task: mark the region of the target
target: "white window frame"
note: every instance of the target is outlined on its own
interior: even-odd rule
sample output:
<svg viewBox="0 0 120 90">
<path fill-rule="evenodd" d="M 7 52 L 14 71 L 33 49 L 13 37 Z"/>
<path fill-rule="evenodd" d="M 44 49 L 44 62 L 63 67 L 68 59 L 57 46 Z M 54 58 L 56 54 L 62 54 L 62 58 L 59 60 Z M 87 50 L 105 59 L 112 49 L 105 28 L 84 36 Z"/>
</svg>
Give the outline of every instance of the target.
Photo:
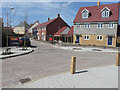
<svg viewBox="0 0 120 90">
<path fill-rule="evenodd" d="M 110 28 L 114 28 L 114 23 L 110 23 L 109 24 L 108 28 L 109 27 Z M 113 24 L 113 27 L 111 27 L 111 25 L 110 24 Z"/>
<path fill-rule="evenodd" d="M 90 23 L 86 24 L 85 23 L 84 28 L 90 28 L 90 24 L 88 24 Z"/>
<path fill-rule="evenodd" d="M 103 11 L 102 14 L 103 19 L 105 17 L 109 17 L 110 16 L 110 12 L 108 11 Z"/>
<path fill-rule="evenodd" d="M 108 7 L 104 7 L 101 11 L 102 13 L 102 17 L 105 18 L 109 17 L 110 15 L 110 9 Z M 104 9 L 107 9 L 109 11 L 104 11 Z"/>
<path fill-rule="evenodd" d="M 88 35 L 84 35 L 84 40 L 89 40 L 90 39 L 90 36 Z M 89 38 L 85 38 L 85 37 L 89 37 Z"/>
<path fill-rule="evenodd" d="M 77 28 L 81 28 L 81 25 L 77 25 Z"/>
<path fill-rule="evenodd" d="M 103 39 L 103 36 L 101 35 L 97 35 L 96 39 L 100 41 L 104 40 Z M 101 40 L 100 38 L 101 36 L 102 38 Z M 99 40 L 98 38 L 99 37 Z"/>
<path fill-rule="evenodd" d="M 90 14 L 86 13 L 82 13 L 82 18 L 84 19 L 88 18 L 88 15 Z M 86 18 L 84 14 L 88 14 L 86 16 Z"/>
<path fill-rule="evenodd" d="M 81 12 L 82 14 L 82 18 L 85 19 L 87 19 L 89 16 L 89 11 L 86 9 L 85 9 Z M 84 17 L 85 15 L 83 14 L 87 14 L 86 17 Z M 83 13 L 85 11 L 87 11 L 87 13 Z"/>
<path fill-rule="evenodd" d="M 97 24 L 97 28 L 102 28 L 105 26 L 103 26 L 104 24 L 103 23 L 99 23 Z M 99 24 L 100 26 L 100 27 L 98 27 Z M 102 25 L 102 27 L 101 26 Z"/>
</svg>

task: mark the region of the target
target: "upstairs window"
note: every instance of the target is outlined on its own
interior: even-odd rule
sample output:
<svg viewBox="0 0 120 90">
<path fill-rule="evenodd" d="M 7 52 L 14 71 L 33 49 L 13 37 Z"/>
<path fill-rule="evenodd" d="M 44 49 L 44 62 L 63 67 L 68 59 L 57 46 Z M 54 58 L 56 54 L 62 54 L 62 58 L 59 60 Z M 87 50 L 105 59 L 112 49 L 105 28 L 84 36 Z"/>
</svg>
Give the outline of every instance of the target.
<svg viewBox="0 0 120 90">
<path fill-rule="evenodd" d="M 114 23 L 109 23 L 109 28 L 114 28 Z"/>
<path fill-rule="evenodd" d="M 77 25 L 77 28 L 80 28 L 80 25 Z"/>
<path fill-rule="evenodd" d="M 90 28 L 90 24 L 85 24 L 85 28 Z"/>
<path fill-rule="evenodd" d="M 80 13 L 82 13 L 82 17 L 83 19 L 87 19 L 89 16 L 89 11 L 86 9 L 85 9 Z"/>
<path fill-rule="evenodd" d="M 102 18 L 106 18 L 110 16 L 110 11 L 106 6 L 104 9 L 103 7 L 102 14 Z"/>
<path fill-rule="evenodd" d="M 98 25 L 97 23 L 97 28 L 103 28 L 103 24 L 99 23 Z"/>
</svg>

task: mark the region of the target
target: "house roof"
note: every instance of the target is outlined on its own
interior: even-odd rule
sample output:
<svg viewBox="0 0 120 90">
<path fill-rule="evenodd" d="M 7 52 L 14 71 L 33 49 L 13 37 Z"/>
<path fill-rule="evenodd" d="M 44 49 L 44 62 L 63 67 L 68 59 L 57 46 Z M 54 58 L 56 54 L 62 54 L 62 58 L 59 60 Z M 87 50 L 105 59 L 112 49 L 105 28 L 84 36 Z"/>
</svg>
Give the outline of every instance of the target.
<svg viewBox="0 0 120 90">
<path fill-rule="evenodd" d="M 31 26 L 31 27 L 36 23 L 38 22 L 39 24 L 39 20 L 38 20 L 29 26 Z"/>
<path fill-rule="evenodd" d="M 119 11 L 118 13 L 119 9 L 119 5 L 120 5 L 119 3 L 114 3 L 116 4 L 108 4 L 97 6 L 82 7 L 80 7 L 76 16 L 73 22 L 73 23 L 88 22 L 98 22 L 113 21 L 118 21 L 119 19 Z M 111 12 L 111 14 L 109 18 L 102 18 L 101 15 L 101 10 L 106 7 L 109 8 Z M 90 15 L 88 19 L 82 19 L 82 13 L 81 12 L 85 9 L 87 9 L 89 11 Z"/>
<path fill-rule="evenodd" d="M 14 27 L 25 27 L 25 24 L 26 22 L 26 27 L 27 29 L 31 27 L 30 26 L 26 21 L 24 24 L 24 22 L 21 21 L 20 24 L 19 24 Z"/>
<path fill-rule="evenodd" d="M 46 22 L 40 24 L 33 28 L 43 27 L 41 26 L 46 26 L 57 19 L 58 18 L 53 18 L 55 19 L 52 19 Z"/>
<path fill-rule="evenodd" d="M 4 27 L 3 34 L 4 32 L 7 36 L 7 34 L 10 36 L 14 36 L 15 34 L 13 31 L 13 29 L 8 27 Z"/>
<path fill-rule="evenodd" d="M 62 32 L 68 28 L 68 26 L 64 26 L 66 27 L 63 27 L 53 35 L 57 36 L 58 35 L 59 36 Z"/>
<path fill-rule="evenodd" d="M 73 35 L 73 28 L 75 27 L 72 26 L 67 34 L 69 35 Z"/>
<path fill-rule="evenodd" d="M 70 29 L 68 26 L 61 34 L 64 34 L 65 35 L 66 33 L 67 35 Z"/>
<path fill-rule="evenodd" d="M 68 36 L 66 35 L 73 35 L 73 25 L 70 29 L 68 26 L 66 26 L 62 28 L 61 29 L 53 35 L 58 36 L 60 36 L 60 34 Z"/>
</svg>

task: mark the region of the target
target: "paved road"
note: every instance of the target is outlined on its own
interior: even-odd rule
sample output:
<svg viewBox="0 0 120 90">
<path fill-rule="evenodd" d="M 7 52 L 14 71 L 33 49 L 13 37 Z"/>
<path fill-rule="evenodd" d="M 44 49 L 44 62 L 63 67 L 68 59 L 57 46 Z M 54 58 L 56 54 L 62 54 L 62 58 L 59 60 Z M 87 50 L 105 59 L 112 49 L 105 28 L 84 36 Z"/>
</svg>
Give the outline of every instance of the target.
<svg viewBox="0 0 120 90">
<path fill-rule="evenodd" d="M 96 67 L 100 66 L 111 65 L 115 64 L 116 53 L 106 53 L 84 52 L 78 52 L 69 50 L 65 50 L 53 47 L 50 46 L 45 44 L 41 44 L 41 43 L 37 41 L 33 41 L 32 44 L 38 47 L 34 47 L 35 51 L 33 53 L 26 55 L 12 58 L 6 59 L 5 58 L 2 62 L 2 73 L 3 87 L 9 87 L 13 85 L 17 85 L 20 84 L 19 80 L 23 78 L 29 77 L 30 78 L 33 80 L 38 79 L 41 77 L 45 77 L 46 76 L 70 71 L 70 66 L 71 56 L 76 56 L 77 58 L 77 69 L 84 69 L 92 67 Z"/>
</svg>

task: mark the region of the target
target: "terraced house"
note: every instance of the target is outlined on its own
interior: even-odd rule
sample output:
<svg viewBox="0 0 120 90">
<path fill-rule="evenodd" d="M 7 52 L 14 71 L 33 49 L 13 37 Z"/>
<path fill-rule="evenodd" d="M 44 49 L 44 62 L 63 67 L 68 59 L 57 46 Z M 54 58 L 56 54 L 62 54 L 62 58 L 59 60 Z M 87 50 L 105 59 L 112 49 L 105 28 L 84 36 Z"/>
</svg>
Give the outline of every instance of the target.
<svg viewBox="0 0 120 90">
<path fill-rule="evenodd" d="M 74 38 L 73 43 L 75 44 L 86 45 L 103 46 L 112 47 L 116 47 L 118 45 L 117 38 L 118 38 L 120 34 L 119 31 L 120 31 L 119 28 L 119 6 L 120 4 L 118 3 L 112 4 L 108 4 L 100 5 L 100 2 L 98 1 L 96 6 L 82 7 L 81 6 L 73 22 L 74 24 Z"/>
</svg>

